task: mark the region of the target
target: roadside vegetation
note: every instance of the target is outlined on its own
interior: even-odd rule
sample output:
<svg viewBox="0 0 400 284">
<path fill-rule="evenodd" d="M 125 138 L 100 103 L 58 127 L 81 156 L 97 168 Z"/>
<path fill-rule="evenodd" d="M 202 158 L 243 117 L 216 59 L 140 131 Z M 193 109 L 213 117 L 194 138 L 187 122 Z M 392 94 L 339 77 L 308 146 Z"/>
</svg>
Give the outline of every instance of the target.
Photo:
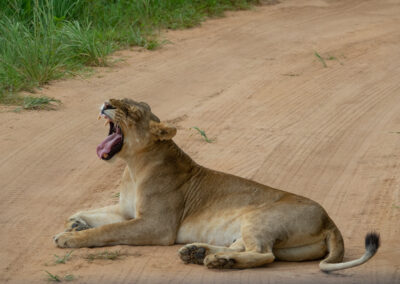
<svg viewBox="0 0 400 284">
<path fill-rule="evenodd" d="M 131 46 L 139 46 L 149 49 L 157 48 L 160 44 L 159 31 L 163 29 L 174 29 L 189 28 L 195 26 L 208 17 L 222 16 L 224 11 L 231 10 L 247 9 L 253 4 L 257 4 L 260 0 L 101 0 L 6 0 L 0 2 L 0 104 L 20 105 L 24 108 L 32 108 L 29 104 L 25 107 L 24 97 L 17 94 L 21 91 L 33 92 L 39 87 L 53 80 L 77 74 L 89 66 L 108 66 L 110 62 L 107 56 L 114 51 Z"/>
</svg>

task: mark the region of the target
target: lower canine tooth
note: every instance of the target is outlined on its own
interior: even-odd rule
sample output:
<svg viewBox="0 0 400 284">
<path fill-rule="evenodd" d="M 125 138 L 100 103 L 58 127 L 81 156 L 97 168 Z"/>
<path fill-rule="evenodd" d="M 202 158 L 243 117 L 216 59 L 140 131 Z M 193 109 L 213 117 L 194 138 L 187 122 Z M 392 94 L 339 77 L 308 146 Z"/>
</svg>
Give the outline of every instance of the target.
<svg viewBox="0 0 400 284">
<path fill-rule="evenodd" d="M 103 155 L 103 158 L 107 158 L 108 156 L 107 152 L 106 154 L 105 152 Z"/>
</svg>

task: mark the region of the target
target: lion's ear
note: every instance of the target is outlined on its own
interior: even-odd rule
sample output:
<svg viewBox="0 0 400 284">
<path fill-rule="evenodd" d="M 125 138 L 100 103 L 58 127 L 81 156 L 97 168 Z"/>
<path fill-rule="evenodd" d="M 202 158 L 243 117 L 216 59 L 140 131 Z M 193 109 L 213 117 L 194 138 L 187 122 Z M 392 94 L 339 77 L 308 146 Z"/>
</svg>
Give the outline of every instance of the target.
<svg viewBox="0 0 400 284">
<path fill-rule="evenodd" d="M 177 131 L 177 130 L 173 125 L 166 123 L 160 122 L 150 121 L 150 130 L 151 134 L 155 137 L 156 140 L 167 140 L 172 139 L 175 135 Z"/>
</svg>

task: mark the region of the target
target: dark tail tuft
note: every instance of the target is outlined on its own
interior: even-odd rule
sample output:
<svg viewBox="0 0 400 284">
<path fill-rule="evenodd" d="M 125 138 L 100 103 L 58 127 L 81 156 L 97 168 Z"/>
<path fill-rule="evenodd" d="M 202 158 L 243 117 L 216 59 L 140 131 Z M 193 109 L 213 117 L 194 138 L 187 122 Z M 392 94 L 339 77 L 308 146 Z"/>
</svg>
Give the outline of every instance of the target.
<svg viewBox="0 0 400 284">
<path fill-rule="evenodd" d="M 378 233 L 374 232 L 371 232 L 367 234 L 365 238 L 365 249 L 373 255 L 376 253 L 380 245 L 380 236 Z"/>
</svg>

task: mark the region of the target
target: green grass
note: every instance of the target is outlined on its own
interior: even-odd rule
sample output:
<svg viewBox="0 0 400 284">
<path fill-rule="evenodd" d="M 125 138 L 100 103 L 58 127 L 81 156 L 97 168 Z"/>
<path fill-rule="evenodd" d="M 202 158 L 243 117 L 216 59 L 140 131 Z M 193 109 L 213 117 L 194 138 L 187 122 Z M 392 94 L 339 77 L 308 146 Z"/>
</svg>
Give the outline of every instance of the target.
<svg viewBox="0 0 400 284">
<path fill-rule="evenodd" d="M 335 60 L 336 61 L 341 65 L 343 65 L 343 64 L 337 57 L 333 56 L 332 55 L 324 58 L 324 57 L 319 54 L 319 53 L 315 51 L 314 54 L 322 64 L 324 68 L 328 67 L 326 61 L 326 60 L 331 61 Z"/>
<path fill-rule="evenodd" d="M 45 271 L 48 277 L 47 280 L 53 282 L 62 282 L 63 280 L 68 282 L 71 281 L 75 280 L 77 278 L 72 274 L 68 274 L 66 275 L 62 278 L 59 276 L 51 273 L 47 271 Z"/>
<path fill-rule="evenodd" d="M 322 64 L 325 69 L 327 66 L 327 65 L 324 58 L 317 52 L 314 52 L 314 54 Z"/>
<path fill-rule="evenodd" d="M 56 105 L 60 103 L 60 101 L 56 99 L 43 96 L 40 97 L 26 96 L 23 99 L 23 108 L 29 110 L 48 109 L 54 109 Z"/>
<path fill-rule="evenodd" d="M 18 112 L 24 109 L 27 110 L 52 110 L 56 108 L 61 102 L 56 99 L 44 96 L 36 97 L 38 96 L 26 95 L 24 96 L 7 92 L 7 93 L 0 94 L 0 102 L 7 105 L 19 105 L 21 106 L 16 108 L 12 111 Z"/>
<path fill-rule="evenodd" d="M 159 35 L 161 29 L 174 29 L 189 28 L 197 25 L 208 17 L 222 16 L 225 10 L 234 10 L 247 9 L 254 4 L 258 4 L 260 0 L 101 0 L 8 0 L 0 2 L 0 104 L 22 104 L 24 98 L 17 98 L 20 91 L 33 91 L 37 88 L 53 80 L 76 74 L 86 66 L 109 66 L 108 55 L 116 50 L 132 46 L 141 46 L 151 50 L 159 47 L 162 43 Z"/>
<path fill-rule="evenodd" d="M 211 143 L 215 141 L 215 139 L 209 139 L 204 130 L 202 130 L 199 128 L 195 126 L 191 128 L 195 129 L 201 136 L 202 136 L 207 143 Z"/>
<path fill-rule="evenodd" d="M 61 282 L 60 276 L 56 275 L 53 274 L 47 271 L 44 272 L 46 272 L 48 276 L 48 280 L 54 282 Z"/>
<path fill-rule="evenodd" d="M 58 264 L 65 264 L 70 258 L 73 251 L 71 251 L 67 253 L 63 256 L 54 255 L 55 259 L 55 263 Z"/>
<path fill-rule="evenodd" d="M 66 281 L 72 281 L 76 279 L 76 277 L 72 274 L 69 274 L 65 275 L 63 279 Z"/>
</svg>

